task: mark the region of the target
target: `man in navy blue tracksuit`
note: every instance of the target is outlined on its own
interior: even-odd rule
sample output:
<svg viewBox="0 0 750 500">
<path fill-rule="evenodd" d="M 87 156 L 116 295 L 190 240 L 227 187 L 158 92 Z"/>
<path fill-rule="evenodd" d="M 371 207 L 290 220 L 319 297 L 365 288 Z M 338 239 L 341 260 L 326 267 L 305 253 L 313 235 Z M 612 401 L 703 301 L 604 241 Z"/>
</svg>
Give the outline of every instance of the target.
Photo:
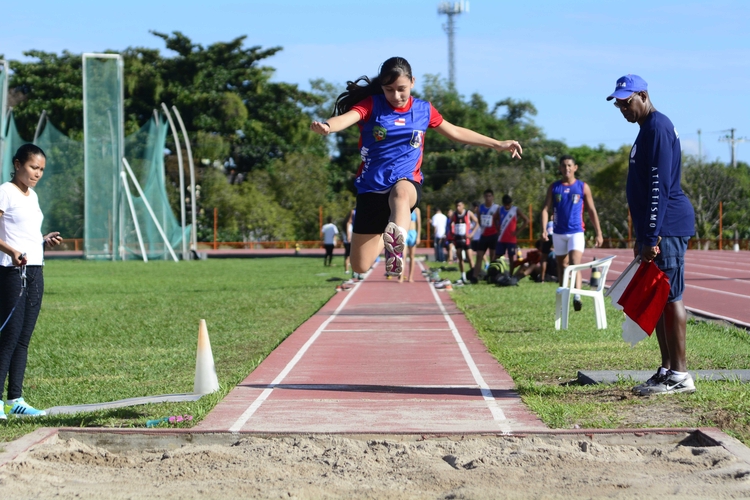
<svg viewBox="0 0 750 500">
<path fill-rule="evenodd" d="M 686 314 L 682 298 L 684 287 L 684 258 L 689 239 L 694 233 L 695 217 L 693 207 L 681 188 L 681 150 L 679 136 L 676 129 L 668 117 L 656 110 L 650 100 L 647 83 L 638 75 L 626 75 L 617 80 L 616 89 L 606 100 L 616 99 L 614 103 L 627 121 L 639 124 L 640 130 L 630 153 L 626 193 L 636 236 L 635 255 L 640 255 L 645 262 L 653 260 L 669 279 L 671 288 L 667 303 L 656 329 L 663 364 L 648 381 L 635 387 L 633 392 L 642 395 L 689 392 L 695 392 L 694 381 L 687 371 L 685 349 L 686 339 Z"/>
</svg>

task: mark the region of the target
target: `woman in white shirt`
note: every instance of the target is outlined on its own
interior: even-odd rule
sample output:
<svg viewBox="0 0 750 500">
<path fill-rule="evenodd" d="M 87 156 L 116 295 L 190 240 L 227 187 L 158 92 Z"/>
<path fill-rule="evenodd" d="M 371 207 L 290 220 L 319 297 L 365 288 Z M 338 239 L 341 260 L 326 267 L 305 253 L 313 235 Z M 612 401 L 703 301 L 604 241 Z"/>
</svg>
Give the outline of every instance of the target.
<svg viewBox="0 0 750 500">
<path fill-rule="evenodd" d="M 45 167 L 46 157 L 43 151 L 33 144 L 25 144 L 19 148 L 13 159 L 14 173 L 12 181 L 0 184 L 0 384 L 1 389 L 8 379 L 8 399 L 4 402 L 10 406 L 10 413 L 19 416 L 45 416 L 45 411 L 35 409 L 26 403 L 22 396 L 22 387 L 26 366 L 29 343 L 40 311 L 44 286 L 42 269 L 44 248 L 54 247 L 62 241 L 59 232 L 53 232 L 43 237 L 41 231 L 43 215 L 39 207 L 37 196 L 33 189 L 41 178 Z M 6 419 L 5 408 L 0 403 L 0 419 Z"/>
</svg>

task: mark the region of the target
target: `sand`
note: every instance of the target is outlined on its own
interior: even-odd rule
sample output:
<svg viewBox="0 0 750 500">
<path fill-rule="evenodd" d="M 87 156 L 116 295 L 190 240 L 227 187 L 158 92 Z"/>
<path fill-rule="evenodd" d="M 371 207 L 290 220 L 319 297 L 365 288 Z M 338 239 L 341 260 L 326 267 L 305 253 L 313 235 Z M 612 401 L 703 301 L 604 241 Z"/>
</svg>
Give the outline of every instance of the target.
<svg viewBox="0 0 750 500">
<path fill-rule="evenodd" d="M 167 498 L 193 499 L 270 498 L 407 498 L 476 499 L 503 498 L 513 499 L 554 498 L 750 498 L 750 465 L 719 446 L 691 446 L 673 443 L 606 444 L 581 436 L 431 438 L 426 440 L 401 438 L 361 439 L 333 436 L 311 436 L 303 437 L 240 437 L 230 445 L 184 445 L 175 449 L 122 450 L 115 452 L 85 444 L 75 439 L 58 439 L 34 447 L 0 469 L 3 496 L 10 498 L 100 498 L 123 499 Z"/>
</svg>

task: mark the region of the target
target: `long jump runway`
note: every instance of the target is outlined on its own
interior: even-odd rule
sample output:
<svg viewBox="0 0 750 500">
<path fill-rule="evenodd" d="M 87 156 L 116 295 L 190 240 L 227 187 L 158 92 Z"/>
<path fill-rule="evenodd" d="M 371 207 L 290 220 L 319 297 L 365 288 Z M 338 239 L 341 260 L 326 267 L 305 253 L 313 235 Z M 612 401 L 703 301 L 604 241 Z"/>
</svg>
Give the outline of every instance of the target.
<svg viewBox="0 0 750 500">
<path fill-rule="evenodd" d="M 695 313 L 729 321 L 741 326 L 750 327 L 750 252 L 714 251 L 688 250 L 685 259 L 685 288 L 683 299 L 686 307 Z M 632 250 L 587 249 L 584 259 L 596 252 L 597 257 L 617 255 L 611 266 L 607 281 L 610 285 L 633 259 Z"/>
<path fill-rule="evenodd" d="M 487 351 L 472 327 L 447 294 L 437 292 L 421 275 L 416 283 L 401 283 L 383 278 L 379 266 L 367 278 L 348 291 L 339 293 L 282 343 L 197 426 L 195 430 L 267 433 L 419 433 L 436 434 L 479 433 L 508 434 L 543 430 L 547 427 L 527 409 L 514 389 L 514 383 L 507 373 Z"/>
</svg>

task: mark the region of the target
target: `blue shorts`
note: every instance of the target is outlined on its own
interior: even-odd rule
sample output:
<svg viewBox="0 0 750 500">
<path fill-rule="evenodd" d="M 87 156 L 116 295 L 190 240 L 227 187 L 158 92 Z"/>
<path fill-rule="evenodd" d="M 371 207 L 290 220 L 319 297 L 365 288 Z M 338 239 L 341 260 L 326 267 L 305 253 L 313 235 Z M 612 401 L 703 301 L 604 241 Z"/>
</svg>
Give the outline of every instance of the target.
<svg viewBox="0 0 750 500">
<path fill-rule="evenodd" d="M 654 261 L 658 268 L 667 275 L 670 285 L 670 290 L 667 302 L 669 303 L 682 300 L 685 286 L 684 279 L 684 259 L 690 237 L 684 237 L 664 236 L 659 244 L 660 252 Z M 637 243 L 639 252 L 643 243 Z"/>
<path fill-rule="evenodd" d="M 415 230 L 409 230 L 407 233 L 406 239 L 405 243 L 407 247 L 413 247 L 416 245 L 417 241 L 417 231 Z"/>
<path fill-rule="evenodd" d="M 517 250 L 517 243 L 502 242 L 498 242 L 496 246 L 495 254 L 497 258 L 507 253 L 509 260 L 514 260 Z"/>
</svg>

